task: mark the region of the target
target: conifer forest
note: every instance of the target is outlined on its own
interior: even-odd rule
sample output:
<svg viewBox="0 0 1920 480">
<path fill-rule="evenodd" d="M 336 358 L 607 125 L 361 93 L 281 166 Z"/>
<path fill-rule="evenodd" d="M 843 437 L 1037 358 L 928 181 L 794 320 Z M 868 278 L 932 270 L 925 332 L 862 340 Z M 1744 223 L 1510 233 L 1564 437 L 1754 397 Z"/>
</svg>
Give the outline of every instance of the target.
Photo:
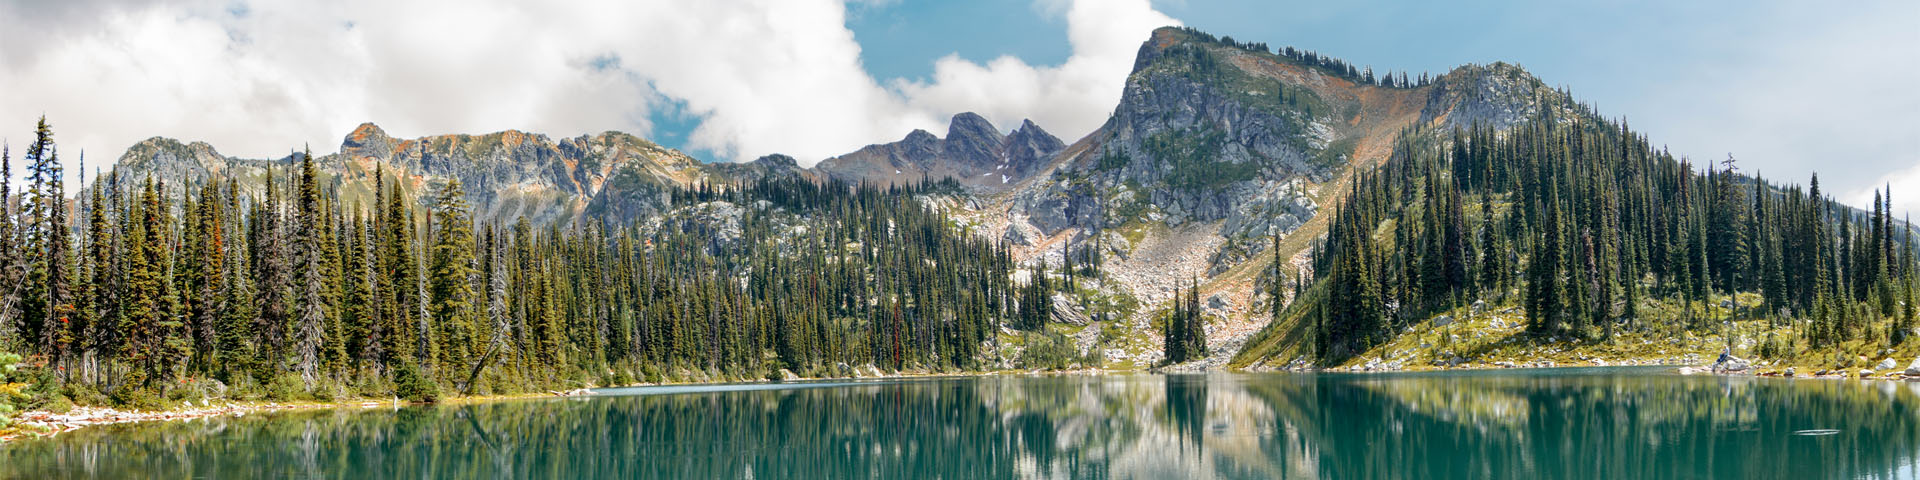
<svg viewBox="0 0 1920 480">
<path fill-rule="evenodd" d="M 204 384 L 274 396 L 326 395 L 429 399 L 444 393 L 497 394 L 676 378 L 763 378 L 783 369 L 822 376 L 858 365 L 950 371 L 978 370 L 982 346 L 1003 323 L 1030 328 L 1046 323 L 1052 286 L 1044 273 L 1021 287 L 1009 282 L 1015 265 L 1002 246 L 952 229 L 944 217 L 901 198 L 925 189 L 953 188 L 934 181 L 900 188 L 783 178 L 672 189 L 666 194 L 675 205 L 720 200 L 768 205 L 742 221 L 743 241 L 722 248 L 694 223 L 643 235 L 637 226 L 592 222 L 534 227 L 525 219 L 476 220 L 457 178 L 411 205 L 391 177 L 380 175 L 375 202 L 343 202 L 316 171 L 309 154 L 268 174 L 262 191 L 250 192 L 233 179 L 172 186 L 164 178 L 126 178 L 107 172 L 70 198 L 63 185 L 61 157 L 51 127 L 43 120 L 21 159 L 30 181 L 18 191 L 1 186 L 11 207 L 0 226 L 6 293 L 5 346 L 46 367 L 44 383 L 74 395 L 142 405 Z"/>
</svg>

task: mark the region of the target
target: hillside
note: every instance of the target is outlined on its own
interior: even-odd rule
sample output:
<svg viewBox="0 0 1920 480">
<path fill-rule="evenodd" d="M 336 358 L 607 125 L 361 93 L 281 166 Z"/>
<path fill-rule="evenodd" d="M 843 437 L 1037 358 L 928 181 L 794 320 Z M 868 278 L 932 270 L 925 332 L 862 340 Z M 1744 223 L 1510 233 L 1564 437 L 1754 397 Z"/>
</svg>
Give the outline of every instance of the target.
<svg viewBox="0 0 1920 480">
<path fill-rule="evenodd" d="M 1485 234 L 1480 204 L 1495 216 L 1529 204 L 1515 204 L 1516 181 L 1586 172 L 1601 148 L 1579 145 L 1616 145 L 1647 160 L 1637 173 L 1616 173 L 1617 182 L 1653 171 L 1673 177 L 1679 161 L 1652 151 L 1641 133 L 1628 132 L 1513 64 L 1467 65 L 1433 76 L 1379 73 L 1309 51 L 1238 42 L 1190 29 L 1161 27 L 1143 41 L 1114 114 L 1101 127 L 1067 144 L 1029 121 L 1007 132 L 971 112 L 955 115 L 943 136 L 916 130 L 897 142 L 872 145 L 800 169 L 794 159 L 776 154 L 749 163 L 702 163 L 676 151 L 618 132 L 558 139 L 515 131 L 396 139 L 369 123 L 347 136 L 338 152 L 315 157 L 321 175 L 345 204 L 374 202 L 375 171 L 393 175 L 414 207 L 429 207 L 434 190 L 460 179 L 478 219 L 509 223 L 524 217 L 534 225 L 574 225 L 585 219 L 658 226 L 675 224 L 675 193 L 784 178 L 908 188 L 932 180 L 952 180 L 954 187 L 915 190 L 913 202 L 946 216 L 960 231 L 1004 245 L 1024 282 L 1043 272 L 1063 287 L 1047 308 L 1058 322 L 1047 330 L 1072 337 L 1078 350 L 1115 366 L 1161 363 L 1159 331 L 1181 290 L 1193 285 L 1210 357 L 1198 366 L 1223 364 L 1277 366 L 1326 353 L 1296 292 L 1322 303 L 1341 242 L 1330 207 L 1351 209 L 1353 194 L 1406 196 L 1370 209 L 1387 209 L 1369 235 L 1380 244 L 1374 258 L 1403 258 L 1400 242 L 1441 228 L 1399 219 L 1449 205 L 1469 213 L 1472 240 Z M 227 158 L 208 145 L 155 138 L 130 148 L 118 165 L 124 177 L 154 173 L 178 186 L 218 177 L 240 178 L 243 192 L 258 195 L 269 166 L 286 173 L 298 155 L 272 161 Z M 1504 173 L 1499 184 L 1476 184 L 1456 197 L 1427 196 L 1433 187 L 1383 186 L 1383 171 L 1449 186 L 1458 155 L 1494 156 L 1514 161 L 1532 155 L 1526 176 Z M 1502 292 L 1459 291 L 1457 303 L 1404 305 L 1390 295 L 1393 332 L 1479 301 L 1523 313 L 1517 284 Z M 1554 125 L 1590 132 L 1580 135 L 1527 134 L 1576 146 L 1565 155 L 1511 142 L 1516 135 Z M 1333 364 L 1373 357 L 1401 333 L 1380 333 L 1325 359 Z M 1412 267 L 1384 262 L 1371 270 L 1404 291 Z M 1527 268 L 1529 239 L 1515 237 L 1509 268 Z M 735 213 L 727 209 L 695 215 L 707 224 L 728 224 Z M 1651 311 L 1690 311 L 1665 299 L 1641 299 Z M 1666 204 L 1642 199 L 1640 217 L 1658 216 Z M 1662 180 L 1664 189 L 1703 181 Z M 1669 278 L 1657 275 L 1646 281 L 1663 289 Z M 1457 204 L 1422 206 L 1440 197 Z M 1490 329 L 1518 324 L 1508 317 Z M 1755 179 L 1730 177 L 1741 186 Z"/>
<path fill-rule="evenodd" d="M 1806 372 L 1845 371 L 1863 376 L 1895 367 L 1881 360 L 1920 351 L 1913 343 L 1917 270 L 1913 231 L 1878 194 L 1867 213 L 1839 205 L 1821 191 L 1815 175 L 1806 187 L 1772 183 L 1740 173 L 1732 157 L 1701 172 L 1622 124 L 1546 112 L 1503 132 L 1488 127 L 1425 132 L 1398 141 L 1393 159 L 1363 173 L 1313 257 L 1312 275 L 1295 288 L 1302 294 L 1234 359 L 1235 365 L 1270 368 L 1313 365 L 1392 369 L 1461 365 L 1672 363 L 1698 364 L 1721 350 L 1769 366 L 1798 365 Z M 1755 367 L 1749 360 L 1729 359 L 1721 365 L 1738 371 Z"/>
<path fill-rule="evenodd" d="M 1326 229 L 1320 206 L 1344 196 L 1354 172 L 1387 160 L 1397 139 L 1410 129 L 1470 125 L 1511 126 L 1543 111 L 1585 114 L 1572 99 L 1512 65 L 1465 66 L 1422 81 L 1374 82 L 1342 61 L 1290 48 L 1269 52 L 1264 45 L 1233 43 L 1191 29 L 1161 28 L 1143 43 L 1115 113 L 1102 127 L 1066 147 L 1040 174 L 1006 192 L 984 194 L 957 215 L 978 230 L 1004 238 L 1027 264 L 1061 265 L 1072 251 L 1075 263 L 1099 265 L 1085 284 L 1089 291 L 1071 302 L 1095 317 L 1110 313 L 1120 325 L 1111 329 L 1140 335 L 1119 343 L 1116 356 L 1142 364 L 1158 361 L 1159 341 L 1148 334 L 1177 289 L 1198 281 L 1209 323 L 1208 336 L 1218 363 L 1233 352 L 1236 343 L 1266 323 L 1274 258 L 1285 260 L 1288 274 L 1305 265 L 1306 248 Z M 1085 335 L 1083 345 L 1101 349 L 1094 335 Z M 1108 308 L 1115 302 L 1135 308 Z"/>
<path fill-rule="evenodd" d="M 1108 360 L 1145 365 L 1158 361 L 1160 348 L 1150 331 L 1177 288 L 1200 283 L 1216 362 L 1266 321 L 1273 302 L 1270 292 L 1292 272 L 1308 267 L 1306 249 L 1328 228 L 1320 208 L 1346 194 L 1356 171 L 1385 162 L 1405 132 L 1481 124 L 1506 129 L 1544 111 L 1585 114 L 1568 96 L 1509 64 L 1471 65 L 1418 81 L 1361 71 L 1343 61 L 1292 48 L 1237 43 L 1191 29 L 1161 28 L 1144 41 L 1110 121 L 1068 145 L 1029 121 L 1006 133 L 974 113 L 956 114 L 943 137 L 917 130 L 896 143 L 872 145 L 803 169 L 779 154 L 745 164 L 706 163 L 618 131 L 563 139 L 514 131 L 398 139 L 367 123 L 343 139 L 339 152 L 316 156 L 316 166 L 345 204 L 372 202 L 375 172 L 395 175 L 407 199 L 423 208 L 449 179 L 460 179 L 479 219 L 509 223 L 524 216 L 535 225 L 568 224 L 584 218 L 646 223 L 664 213 L 670 189 L 745 182 L 781 176 L 898 186 L 950 177 L 962 188 L 919 195 L 916 201 L 951 216 L 961 228 L 1005 244 L 1027 271 L 1072 262 L 1080 265 L 1069 294 L 1055 300 L 1085 351 L 1107 352 Z M 226 158 L 207 145 L 156 138 L 130 148 L 118 164 L 122 177 L 137 178 L 152 172 L 178 186 L 224 176 L 240 178 L 242 189 L 257 195 L 270 165 L 287 172 L 298 155 L 272 161 Z"/>
</svg>

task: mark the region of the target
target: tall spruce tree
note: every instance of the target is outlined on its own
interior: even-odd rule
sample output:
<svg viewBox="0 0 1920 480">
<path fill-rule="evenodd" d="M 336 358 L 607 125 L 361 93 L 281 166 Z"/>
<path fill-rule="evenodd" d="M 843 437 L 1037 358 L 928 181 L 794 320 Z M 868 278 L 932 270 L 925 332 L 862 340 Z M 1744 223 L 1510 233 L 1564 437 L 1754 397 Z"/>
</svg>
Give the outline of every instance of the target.
<svg viewBox="0 0 1920 480">
<path fill-rule="evenodd" d="M 432 291 L 432 316 L 440 324 L 440 362 L 446 367 L 466 371 L 477 354 L 482 353 L 487 336 L 482 333 L 477 319 L 479 313 L 474 285 L 478 276 L 474 253 L 476 246 L 464 193 L 458 179 L 450 179 L 439 193 L 435 204 L 434 225 L 436 229 L 432 251 L 432 266 L 429 274 Z"/>
</svg>

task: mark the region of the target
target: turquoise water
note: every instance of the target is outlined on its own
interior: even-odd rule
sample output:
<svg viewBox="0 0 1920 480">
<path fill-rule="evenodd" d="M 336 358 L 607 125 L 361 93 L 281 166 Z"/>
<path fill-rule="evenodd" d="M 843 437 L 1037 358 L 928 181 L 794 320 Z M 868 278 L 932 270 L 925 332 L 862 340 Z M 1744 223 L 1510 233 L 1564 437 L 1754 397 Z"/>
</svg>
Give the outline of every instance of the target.
<svg viewBox="0 0 1920 480">
<path fill-rule="evenodd" d="M 1920 449 L 1920 383 L 1677 376 L 1664 369 L 1558 369 L 1430 374 L 1359 375 L 1255 374 L 994 377 L 888 381 L 653 387 L 603 390 L 595 397 L 516 400 L 475 405 L 287 412 L 179 422 L 105 426 L 0 447 L 0 478 L 35 478 L 901 478 L 1914 478 Z"/>
</svg>

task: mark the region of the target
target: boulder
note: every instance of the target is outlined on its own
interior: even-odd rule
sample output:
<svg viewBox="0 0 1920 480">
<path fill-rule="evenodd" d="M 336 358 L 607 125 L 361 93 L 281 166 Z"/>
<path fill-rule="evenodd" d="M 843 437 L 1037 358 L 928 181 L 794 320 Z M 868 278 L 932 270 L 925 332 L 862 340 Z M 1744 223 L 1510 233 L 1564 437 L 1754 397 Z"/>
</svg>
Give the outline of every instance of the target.
<svg viewBox="0 0 1920 480">
<path fill-rule="evenodd" d="M 1784 370 L 1783 375 L 1787 377 L 1792 377 L 1796 376 L 1796 371 L 1793 367 L 1789 367 Z"/>
<path fill-rule="evenodd" d="M 1885 358 L 1874 367 L 1874 370 L 1881 371 L 1893 370 L 1898 366 L 1896 361 L 1891 358 Z"/>
<path fill-rule="evenodd" d="M 1865 379 L 1871 376 L 1875 372 L 1870 369 L 1866 369 L 1862 368 L 1858 373 L 1859 378 Z"/>
<path fill-rule="evenodd" d="M 1225 310 L 1228 306 L 1228 300 L 1224 294 L 1217 293 L 1208 297 L 1207 304 L 1207 308 L 1211 310 Z"/>
<path fill-rule="evenodd" d="M 1012 223 L 1007 228 L 1002 238 L 1004 242 L 1011 245 L 1026 246 L 1032 246 L 1031 241 L 1027 235 L 1020 227 L 1019 223 Z"/>
<path fill-rule="evenodd" d="M 1076 326 L 1086 325 L 1089 320 L 1088 314 L 1081 309 L 1079 305 L 1062 294 L 1056 293 L 1050 298 L 1053 306 L 1051 321 Z"/>
<path fill-rule="evenodd" d="M 1722 352 L 1712 368 L 1713 372 L 1740 372 L 1748 370 L 1751 366 L 1751 362 L 1740 358 L 1731 354 L 1731 350 L 1727 349 Z"/>
<path fill-rule="evenodd" d="M 1453 320 L 1451 316 L 1443 315 L 1435 318 L 1433 322 L 1433 326 L 1438 327 L 1442 327 L 1447 326 L 1453 323 Z"/>
<path fill-rule="evenodd" d="M 1905 375 L 1912 376 L 1920 376 L 1920 358 L 1916 358 L 1907 368 L 1904 372 Z"/>
</svg>

